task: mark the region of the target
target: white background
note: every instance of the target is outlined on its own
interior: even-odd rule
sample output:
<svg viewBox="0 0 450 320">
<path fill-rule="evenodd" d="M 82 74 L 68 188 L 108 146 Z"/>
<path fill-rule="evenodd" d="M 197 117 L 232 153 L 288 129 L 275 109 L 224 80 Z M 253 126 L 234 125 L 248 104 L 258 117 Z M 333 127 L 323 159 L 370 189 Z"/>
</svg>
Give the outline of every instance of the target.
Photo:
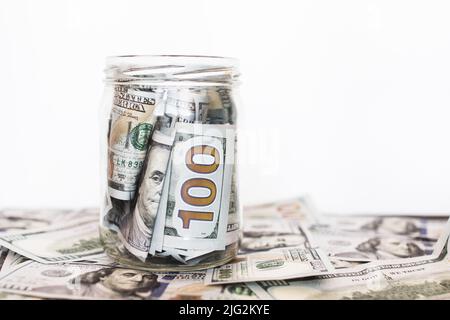
<svg viewBox="0 0 450 320">
<path fill-rule="evenodd" d="M 103 85 L 104 57 L 119 54 L 196 54 L 234 56 L 240 59 L 243 84 L 241 88 L 240 125 L 245 134 L 241 147 L 241 183 L 243 204 L 287 198 L 308 192 L 321 210 L 337 212 L 450 212 L 450 3 L 446 1 L 201 1 L 89 1 L 5 0 L 0 4 L 0 80 L 1 100 L 0 207 L 76 207 L 97 205 L 99 197 L 99 109 Z"/>
</svg>

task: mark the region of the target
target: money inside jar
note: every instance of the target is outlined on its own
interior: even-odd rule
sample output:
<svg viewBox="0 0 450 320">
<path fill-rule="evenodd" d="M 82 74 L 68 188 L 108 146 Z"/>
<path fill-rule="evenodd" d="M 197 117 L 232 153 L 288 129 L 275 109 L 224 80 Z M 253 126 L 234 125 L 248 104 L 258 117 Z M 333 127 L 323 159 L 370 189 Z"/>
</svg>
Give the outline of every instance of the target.
<svg viewBox="0 0 450 320">
<path fill-rule="evenodd" d="M 236 156 L 236 114 L 233 91 L 236 74 L 234 65 L 220 65 L 228 59 L 209 57 L 165 57 L 171 63 L 157 68 L 147 65 L 139 66 L 123 62 L 137 57 L 119 57 L 107 68 L 107 89 L 110 93 L 104 101 L 109 112 L 107 134 L 107 185 L 102 216 L 101 236 L 107 253 L 123 263 L 153 269 L 182 269 L 205 268 L 224 263 L 234 257 L 237 253 L 241 220 L 239 206 L 235 160 Z M 157 57 L 146 57 L 151 60 Z"/>
</svg>

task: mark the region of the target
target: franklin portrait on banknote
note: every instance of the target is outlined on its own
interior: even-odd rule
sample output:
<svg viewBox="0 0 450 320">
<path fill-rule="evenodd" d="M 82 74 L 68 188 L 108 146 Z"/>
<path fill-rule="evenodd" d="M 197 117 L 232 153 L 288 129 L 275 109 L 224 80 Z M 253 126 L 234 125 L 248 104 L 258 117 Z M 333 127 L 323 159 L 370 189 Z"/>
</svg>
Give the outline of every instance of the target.
<svg viewBox="0 0 450 320">
<path fill-rule="evenodd" d="M 294 235 L 288 235 L 272 236 L 256 238 L 247 238 L 242 241 L 241 248 L 241 252 L 254 252 L 265 251 L 278 248 L 300 246 L 306 242 L 306 238 L 300 234 L 296 234 Z"/>
<path fill-rule="evenodd" d="M 256 297 L 252 290 L 247 287 L 247 286 L 243 284 L 238 283 L 236 284 L 232 284 L 225 286 L 224 292 L 225 290 L 229 295 L 233 297 L 240 296 L 244 299 L 248 299 Z"/>
<path fill-rule="evenodd" d="M 153 144 L 149 153 L 148 166 L 143 180 L 141 189 L 139 193 L 140 196 L 137 205 L 141 214 L 148 212 L 154 213 L 152 215 L 144 214 L 142 218 L 147 226 L 153 226 L 155 216 L 160 202 L 164 179 L 166 173 L 169 155 L 170 155 L 170 147 L 159 143 L 153 143 Z"/>
<path fill-rule="evenodd" d="M 392 236 L 376 236 L 374 237 L 370 237 L 357 239 L 355 238 L 351 242 L 349 237 L 344 241 L 332 240 L 327 243 L 330 256 L 345 260 L 349 259 L 352 261 L 370 261 L 392 259 L 418 257 L 431 254 L 434 246 L 435 242 L 422 240 L 415 240 L 408 237 Z"/>
<path fill-rule="evenodd" d="M 371 255 L 375 255 L 378 259 L 401 258 L 407 258 L 421 256 L 425 255 L 425 250 L 416 243 L 407 239 L 390 238 L 374 237 L 358 245 L 356 249 L 361 252 Z"/>
<path fill-rule="evenodd" d="M 2 216 L 0 212 L 0 232 L 4 232 L 21 231 L 25 230 L 38 228 L 47 227 L 50 223 L 44 220 L 28 218 L 23 218 L 19 219 L 14 217 Z"/>
<path fill-rule="evenodd" d="M 419 228 L 412 219 L 403 218 L 399 217 L 376 217 L 370 223 L 365 224 L 360 228 L 363 230 L 368 230 L 391 234 L 404 235 L 412 235 L 419 232 Z"/>
<path fill-rule="evenodd" d="M 150 150 L 148 158 L 148 164 L 139 190 L 139 194 L 134 212 L 123 220 L 120 227 L 124 238 L 128 244 L 135 248 L 146 252 L 150 246 L 153 229 L 161 197 L 162 190 L 170 153 L 170 147 L 165 145 L 154 142 Z"/>
<path fill-rule="evenodd" d="M 123 298 L 132 299 L 145 299 L 149 297 L 154 289 L 158 288 L 160 284 L 157 280 L 157 275 L 149 272 L 130 269 L 115 268 L 107 267 L 81 274 L 68 281 L 65 286 L 56 285 L 58 286 L 39 287 L 32 289 L 35 291 L 41 291 L 50 294 L 61 294 L 69 296 L 84 296 L 97 299 L 119 299 Z M 53 272 L 53 274 L 46 273 L 46 277 L 57 277 L 66 276 Z"/>
</svg>

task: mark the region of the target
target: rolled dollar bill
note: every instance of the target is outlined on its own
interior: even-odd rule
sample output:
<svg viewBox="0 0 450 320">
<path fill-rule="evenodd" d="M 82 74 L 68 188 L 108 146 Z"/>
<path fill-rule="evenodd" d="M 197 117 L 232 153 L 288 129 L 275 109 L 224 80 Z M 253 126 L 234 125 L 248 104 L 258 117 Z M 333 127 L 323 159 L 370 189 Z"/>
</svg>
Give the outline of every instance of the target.
<svg viewBox="0 0 450 320">
<path fill-rule="evenodd" d="M 149 152 L 144 176 L 142 180 L 135 208 L 133 214 L 127 216 L 121 224 L 120 229 L 124 245 L 130 252 L 143 261 L 146 259 L 151 244 L 153 231 L 162 193 L 168 163 L 173 142 L 173 137 L 169 135 L 165 135 L 160 131 L 155 131 L 152 137 L 152 143 Z"/>
<path fill-rule="evenodd" d="M 197 92 L 186 89 L 172 89 L 167 91 L 167 98 L 165 108 L 166 116 L 175 117 L 175 122 L 192 123 L 201 123 L 203 120 L 205 111 L 208 105 L 209 99 L 207 93 L 201 91 Z"/>
<path fill-rule="evenodd" d="M 206 114 L 206 122 L 212 124 L 234 124 L 233 116 L 234 116 L 232 111 L 233 107 L 233 103 L 228 89 L 224 88 L 215 88 L 208 91 L 209 102 Z"/>
<path fill-rule="evenodd" d="M 108 134 L 108 185 L 109 195 L 114 198 L 121 200 L 132 200 L 137 188 L 137 182 L 143 166 L 148 147 L 149 139 L 153 129 L 156 119 L 153 115 L 156 106 L 161 100 L 161 93 L 149 91 L 138 90 L 128 86 L 120 85 L 116 85 L 110 119 L 110 126 Z"/>
</svg>

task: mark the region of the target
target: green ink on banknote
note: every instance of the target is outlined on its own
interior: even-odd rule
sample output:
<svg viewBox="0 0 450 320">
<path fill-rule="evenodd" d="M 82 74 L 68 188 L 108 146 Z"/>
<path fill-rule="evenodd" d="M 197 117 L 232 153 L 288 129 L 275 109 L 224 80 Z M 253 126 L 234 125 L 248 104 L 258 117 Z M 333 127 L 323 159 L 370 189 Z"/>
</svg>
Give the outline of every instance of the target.
<svg viewBox="0 0 450 320">
<path fill-rule="evenodd" d="M 142 151 L 146 150 L 148 145 L 150 135 L 152 131 L 153 127 L 151 124 L 147 123 L 141 123 L 132 129 L 130 133 L 130 139 L 132 144 L 135 149 Z"/>
</svg>

